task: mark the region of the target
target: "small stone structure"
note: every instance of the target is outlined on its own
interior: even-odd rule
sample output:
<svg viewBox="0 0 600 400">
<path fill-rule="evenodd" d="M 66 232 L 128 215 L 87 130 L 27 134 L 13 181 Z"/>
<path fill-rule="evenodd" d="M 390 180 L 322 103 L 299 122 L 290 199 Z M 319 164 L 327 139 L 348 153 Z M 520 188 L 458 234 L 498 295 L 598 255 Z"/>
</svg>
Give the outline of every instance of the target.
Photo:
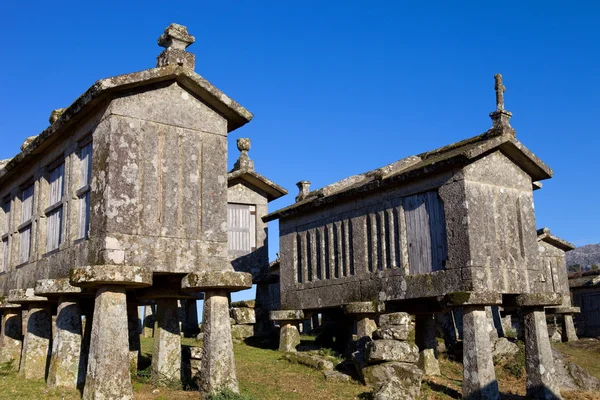
<svg viewBox="0 0 600 400">
<path fill-rule="evenodd" d="M 275 281 L 268 271 L 267 230 L 261 217 L 267 214 L 267 203 L 287 191 L 255 172 L 248 154 L 250 139 L 239 139 L 240 158 L 231 172 L 227 172 L 227 135 L 250 121 L 253 115 L 194 71 L 195 57 L 185 49 L 195 41 L 184 26 L 172 23 L 157 40 L 164 49 L 157 58 L 155 68 L 99 80 L 69 106 L 51 112 L 50 126 L 38 135 L 27 137 L 16 157 L 0 162 L 0 287 L 2 318 L 2 341 L 0 360 L 13 362 L 24 378 L 46 379 L 49 386 L 83 387 L 83 399 L 132 399 L 130 372 L 136 368 L 140 347 L 139 306 L 145 306 L 143 336 L 154 336 L 152 376 L 157 384 L 182 380 L 181 332 L 190 337 L 198 331 L 196 300 L 204 298 L 204 343 L 200 389 L 207 393 L 226 388 L 238 390 L 232 348 L 229 318 L 229 292 Z M 232 229 L 232 204 L 251 212 L 254 225 L 241 226 L 245 231 Z M 232 244 L 249 243 L 232 240 L 232 231 L 244 240 L 252 235 L 255 240 L 245 253 L 232 252 Z M 178 316 L 180 302 L 184 317 Z"/>
<path fill-rule="evenodd" d="M 281 312 L 298 315 L 322 313 L 324 318 L 351 303 L 372 302 L 381 314 L 399 311 L 426 315 L 418 318 L 423 366 L 432 357 L 431 315 L 462 307 L 464 353 L 463 397 L 474 399 L 499 399 L 491 353 L 490 306 L 521 309 L 525 322 L 528 394 L 537 398 L 560 395 L 551 378 L 553 365 L 543 307 L 562 305 L 562 296 L 546 278 L 540 264 L 533 203 L 533 189 L 541 187 L 539 181 L 552 177 L 552 170 L 517 140 L 515 130 L 508 124 L 512 114 L 504 109 L 504 86 L 500 74 L 495 76 L 496 110 L 490 114 L 493 123 L 491 129 L 477 136 L 415 156 L 408 157 L 378 169 L 351 177 L 317 190 L 310 191 L 308 181 L 300 181 L 296 203 L 266 216 L 265 221 L 279 220 L 280 252 Z M 282 327 L 282 340 L 293 325 L 291 318 Z M 338 330 L 348 330 L 351 325 L 340 318 Z M 282 317 L 272 313 L 275 320 Z"/>
<path fill-rule="evenodd" d="M 592 337 L 596 337 L 600 336 L 600 271 L 586 271 L 588 272 L 570 274 L 568 278 L 570 290 L 571 291 L 574 305 L 580 308 L 581 312 L 575 316 L 575 323 L 576 331 L 579 336 Z"/>
<path fill-rule="evenodd" d="M 256 309 L 255 311 L 256 301 L 252 300 L 245 300 L 231 303 L 230 316 L 232 320 L 232 326 L 231 326 L 233 341 L 242 341 L 254 335 L 256 320 Z"/>
</svg>

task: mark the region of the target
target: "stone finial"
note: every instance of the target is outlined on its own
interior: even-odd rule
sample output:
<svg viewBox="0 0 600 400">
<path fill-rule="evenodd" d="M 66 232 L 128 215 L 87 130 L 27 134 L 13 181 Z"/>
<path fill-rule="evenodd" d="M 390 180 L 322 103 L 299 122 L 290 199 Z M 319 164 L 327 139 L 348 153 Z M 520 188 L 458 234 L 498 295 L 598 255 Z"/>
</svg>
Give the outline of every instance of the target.
<svg viewBox="0 0 600 400">
<path fill-rule="evenodd" d="M 173 23 L 167 27 L 162 35 L 158 39 L 158 45 L 166 49 L 157 57 L 157 67 L 163 67 L 169 65 L 176 64 L 188 68 L 193 69 L 195 65 L 195 56 L 191 53 L 186 52 L 186 48 L 190 45 L 195 42 L 195 38 L 189 34 L 186 27 L 178 24 Z"/>
<path fill-rule="evenodd" d="M 302 201 L 303 200 L 308 196 L 311 182 L 309 181 L 300 181 L 295 185 L 297 186 L 299 190 L 299 194 L 295 197 L 296 202 Z"/>
<path fill-rule="evenodd" d="M 33 135 L 35 136 L 30 136 L 26 138 L 22 145 L 20 147 L 21 151 L 25 151 L 25 150 L 29 145 L 32 142 L 37 138 L 37 135 Z"/>
<path fill-rule="evenodd" d="M 499 134 L 507 133 L 516 136 L 515 130 L 511 127 L 509 121 L 513 114 L 504 109 L 504 92 L 507 90 L 503 83 L 501 74 L 495 74 L 496 107 L 496 110 L 490 114 L 493 124 L 492 130 L 497 132 Z"/>
<path fill-rule="evenodd" d="M 240 152 L 240 155 L 237 161 L 235 162 L 233 170 L 236 171 L 242 169 L 250 170 L 254 170 L 254 165 L 253 161 L 249 157 L 248 152 L 251 147 L 251 143 L 249 138 L 237 138 L 237 147 Z"/>
<path fill-rule="evenodd" d="M 54 110 L 53 110 L 50 115 L 49 120 L 50 124 L 52 124 L 57 120 L 59 119 L 61 115 L 65 112 L 66 108 L 59 108 Z"/>
</svg>

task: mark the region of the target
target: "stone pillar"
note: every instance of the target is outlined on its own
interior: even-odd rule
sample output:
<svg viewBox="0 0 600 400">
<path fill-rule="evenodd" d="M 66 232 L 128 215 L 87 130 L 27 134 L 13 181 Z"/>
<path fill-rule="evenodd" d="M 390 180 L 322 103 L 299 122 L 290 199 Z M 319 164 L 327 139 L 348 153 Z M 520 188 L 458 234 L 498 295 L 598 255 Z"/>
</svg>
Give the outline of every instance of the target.
<svg viewBox="0 0 600 400">
<path fill-rule="evenodd" d="M 41 303 L 30 303 L 27 319 L 27 328 L 24 338 L 19 375 L 27 379 L 45 379 L 49 360 L 52 329 L 52 317 L 49 305 Z"/>
<path fill-rule="evenodd" d="M 256 288 L 256 295 L 255 316 L 256 320 L 255 327 L 255 336 L 269 336 L 275 333 L 275 328 L 273 322 L 269 319 L 269 312 L 279 307 L 275 303 L 275 299 L 272 298 L 270 285 L 266 283 L 257 283 Z"/>
<path fill-rule="evenodd" d="M 137 304 L 127 304 L 128 331 L 129 351 L 130 371 L 133 375 L 137 373 L 139 359 L 141 351 L 140 336 L 140 328 L 138 308 Z"/>
<path fill-rule="evenodd" d="M 561 399 L 560 392 L 555 376 L 555 372 L 551 346 L 549 338 L 544 307 L 528 307 L 523 309 L 526 365 L 527 380 L 526 378 L 527 396 L 537 399 Z"/>
<path fill-rule="evenodd" d="M 487 323 L 487 327 L 490 337 L 490 341 L 494 341 L 498 339 L 499 338 L 499 334 L 496 328 L 495 323 L 493 312 L 493 308 L 490 306 L 486 306 L 485 309 L 488 320 Z"/>
<path fill-rule="evenodd" d="M 228 389 L 234 392 L 238 392 L 238 384 L 235 371 L 235 362 L 233 354 L 233 344 L 231 334 L 231 327 L 229 319 L 229 304 L 227 292 L 222 290 L 211 290 L 205 292 L 203 319 L 203 325 L 204 337 L 203 341 L 204 353 L 201 364 L 201 391 L 205 393 L 212 393 L 224 389 Z"/>
<path fill-rule="evenodd" d="M 142 334 L 144 338 L 149 338 L 153 337 L 154 331 L 155 318 L 154 313 L 154 305 L 147 305 L 144 307 L 143 330 Z"/>
<path fill-rule="evenodd" d="M 13 304 L 3 303 L 2 308 L 3 312 L 2 317 L 2 321 L 0 345 L 0 363 L 12 362 L 13 369 L 17 370 L 19 368 L 22 348 L 22 330 L 21 311 L 20 306 Z"/>
<path fill-rule="evenodd" d="M 473 400 L 499 400 L 499 395 L 498 384 L 495 375 L 494 367 L 492 359 L 489 326 L 489 319 L 486 313 L 485 306 L 471 305 L 466 305 L 463 309 L 462 327 L 463 335 L 463 365 L 464 369 L 462 386 L 463 398 Z"/>
<path fill-rule="evenodd" d="M 578 339 L 574 325 L 573 318 L 572 314 L 564 314 L 562 322 L 562 341 L 565 342 L 577 341 Z"/>
<path fill-rule="evenodd" d="M 83 400 L 111 399 L 132 400 L 133 394 L 129 366 L 129 348 L 127 306 L 126 287 L 140 288 L 150 286 L 152 282 L 152 270 L 145 268 L 120 265 L 97 265 L 88 267 L 77 268 L 70 270 L 70 280 L 72 285 L 82 287 L 96 287 L 96 290 L 89 356 L 85 386 L 83 392 Z"/>
<path fill-rule="evenodd" d="M 441 375 L 439 364 L 437 357 L 437 350 L 436 331 L 434 315 L 432 314 L 417 314 L 415 318 L 415 342 L 418 347 L 420 352 L 419 361 L 419 365 L 426 375 L 435 376 Z"/>
<path fill-rule="evenodd" d="M 59 386 L 64 387 L 75 388 L 78 386 L 82 337 L 82 325 L 80 308 L 75 298 L 64 296 L 60 296 L 59 301 L 56 322 L 56 332 L 52 346 L 52 353 L 47 383 L 51 387 Z"/>
<path fill-rule="evenodd" d="M 229 270 L 221 271 L 205 271 L 189 274 L 181 280 L 181 289 L 188 291 L 201 291 L 205 293 L 203 319 L 203 355 L 201 363 L 200 390 L 205 396 L 226 389 L 235 392 L 239 392 L 236 374 L 229 310 L 229 292 L 252 288 L 252 276 L 248 273 L 242 273 Z"/>
<path fill-rule="evenodd" d="M 300 336 L 297 324 L 297 322 L 293 321 L 280 321 L 280 331 L 279 352 L 296 352 L 296 348 L 300 343 Z"/>
<path fill-rule="evenodd" d="M 197 300 L 195 299 L 189 299 L 184 301 L 183 300 L 184 312 L 184 320 L 183 329 L 184 337 L 192 338 L 197 336 L 199 332 Z"/>
<path fill-rule="evenodd" d="M 91 341 L 93 321 L 93 306 L 88 310 L 86 311 L 85 318 L 85 325 L 83 333 L 80 355 L 80 361 L 78 379 L 78 388 L 80 389 L 84 387 L 87 373 L 88 363 Z"/>
<path fill-rule="evenodd" d="M 174 382 L 176 383 L 181 382 L 181 341 L 180 328 L 178 314 L 178 300 L 174 298 L 157 299 L 156 318 L 152 364 L 152 378 L 155 384 L 164 385 Z"/>
</svg>

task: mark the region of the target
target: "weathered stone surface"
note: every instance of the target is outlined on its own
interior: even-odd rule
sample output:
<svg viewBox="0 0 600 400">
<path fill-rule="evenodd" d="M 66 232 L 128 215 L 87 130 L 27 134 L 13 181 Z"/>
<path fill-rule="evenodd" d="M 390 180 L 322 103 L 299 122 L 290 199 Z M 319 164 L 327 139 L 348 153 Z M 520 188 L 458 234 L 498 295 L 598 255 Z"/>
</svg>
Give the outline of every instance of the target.
<svg viewBox="0 0 600 400">
<path fill-rule="evenodd" d="M 419 350 L 417 346 L 411 343 L 394 340 L 383 340 L 375 340 L 367 343 L 365 356 L 369 363 L 385 361 L 399 361 L 413 363 L 419 362 Z"/>
<path fill-rule="evenodd" d="M 111 286 L 99 287 L 96 294 L 92 326 L 91 339 L 85 387 L 83 393 L 83 400 L 117 399 L 130 400 L 134 398 L 130 376 L 130 366 L 126 296 L 124 287 Z"/>
<path fill-rule="evenodd" d="M 343 309 L 344 313 L 349 314 L 374 314 L 379 312 L 377 302 L 350 302 L 352 303 L 344 304 Z"/>
<path fill-rule="evenodd" d="M 234 319 L 236 324 L 252 324 L 256 323 L 255 313 L 254 309 L 248 308 L 232 308 L 231 314 Z"/>
<path fill-rule="evenodd" d="M 373 400 L 416 400 L 418 397 L 413 396 L 408 392 L 404 386 L 401 381 L 396 378 L 392 378 L 380 386 L 373 394 Z"/>
<path fill-rule="evenodd" d="M 31 304 L 27 316 L 27 328 L 24 337 L 19 375 L 27 379 L 44 379 L 46 375 L 47 364 L 49 360 L 50 352 L 50 345 L 52 330 L 52 322 L 50 308 Z"/>
<path fill-rule="evenodd" d="M 394 379 L 398 380 L 401 384 L 401 391 L 413 397 L 408 397 L 414 399 L 418 398 L 420 392 L 420 388 L 423 377 L 423 371 L 414 364 L 401 362 L 386 362 L 377 365 L 369 366 L 363 369 L 362 373 L 366 384 L 375 388 L 379 388 L 387 382 Z"/>
<path fill-rule="evenodd" d="M 334 366 L 332 362 L 324 358 L 317 355 L 304 353 L 300 352 L 289 352 L 283 357 L 287 360 L 311 367 L 311 368 L 322 371 L 327 370 L 333 370 Z"/>
<path fill-rule="evenodd" d="M 33 302 L 46 302 L 48 299 L 45 297 L 40 296 L 36 296 L 35 293 L 34 288 L 29 288 L 25 289 L 13 289 L 9 290 L 8 302 L 16 304 L 25 304 Z"/>
<path fill-rule="evenodd" d="M 439 363 L 436 356 L 437 347 L 435 321 L 433 314 L 417 314 L 415 321 L 415 342 L 419 349 L 419 365 L 426 375 L 431 376 L 437 376 L 441 374 L 440 371 Z"/>
<path fill-rule="evenodd" d="M 488 330 L 488 319 L 486 313 L 485 308 L 482 304 L 481 306 L 468 306 L 464 308 L 463 319 L 463 382 L 462 387 L 463 393 L 463 397 L 475 400 L 499 400 L 498 384 L 495 375 L 491 351 L 490 337 Z"/>
<path fill-rule="evenodd" d="M 410 326 L 406 325 L 397 325 L 395 326 L 389 326 L 385 328 L 381 328 L 376 330 L 373 334 L 373 338 L 376 339 L 402 340 L 407 340 L 410 332 Z"/>
<path fill-rule="evenodd" d="M 137 373 L 139 360 L 141 355 L 140 328 L 138 308 L 136 304 L 127 304 L 129 350 L 130 362 L 130 372 L 135 375 Z"/>
<path fill-rule="evenodd" d="M 492 355 L 494 359 L 507 357 L 515 354 L 519 352 L 518 346 L 514 343 L 508 340 L 507 338 L 502 337 L 497 339 L 492 342 Z"/>
<path fill-rule="evenodd" d="M 48 387 L 62 387 L 75 388 L 81 384 L 79 371 L 80 365 L 80 354 L 82 342 L 82 329 L 81 310 L 75 298 L 61 297 L 59 300 L 56 322 L 56 331 L 52 344 L 52 353 L 47 381 Z"/>
<path fill-rule="evenodd" d="M 282 323 L 280 330 L 280 334 L 279 351 L 284 352 L 296 352 L 296 346 L 300 344 L 300 337 L 298 329 L 295 324 L 287 323 Z"/>
<path fill-rule="evenodd" d="M 178 317 L 178 304 L 177 299 L 159 299 L 157 303 L 156 321 L 154 335 L 154 344 L 152 362 L 152 378 L 155 383 L 159 385 L 166 385 L 181 382 L 181 342 L 180 329 Z"/>
<path fill-rule="evenodd" d="M 411 322 L 409 314 L 404 312 L 398 312 L 396 313 L 392 313 L 384 314 L 379 317 L 379 326 L 383 328 L 390 326 L 394 326 L 405 327 L 409 327 Z"/>
<path fill-rule="evenodd" d="M 202 271 L 188 274 L 183 278 L 181 286 L 183 289 L 196 290 L 208 290 L 212 289 L 234 291 L 246 289 L 252 287 L 252 278 L 251 274 L 247 273 L 231 271 Z"/>
<path fill-rule="evenodd" d="M 517 296 L 513 299 L 514 305 L 518 307 L 526 307 L 549 306 L 558 305 L 562 304 L 563 298 L 560 293 L 525 293 Z"/>
<path fill-rule="evenodd" d="M 571 390 L 594 391 L 600 390 L 600 380 L 594 377 L 582 368 L 569 361 L 557 350 L 553 348 L 552 353 L 556 374 L 556 379 L 561 390 Z"/>
<path fill-rule="evenodd" d="M 85 267 L 75 268 L 70 271 L 70 281 L 71 285 L 82 287 L 96 287 L 106 285 L 119 285 L 131 287 L 144 287 L 152 285 L 152 270 L 144 267 L 117 265 L 95 265 Z"/>
<path fill-rule="evenodd" d="M 537 399 L 561 399 L 560 390 L 555 378 L 555 372 L 554 365 L 544 309 L 540 308 L 524 308 L 523 312 L 526 365 L 526 371 L 527 377 L 526 381 L 527 395 Z"/>
<path fill-rule="evenodd" d="M 502 303 L 502 297 L 500 293 L 494 292 L 486 292 L 482 291 L 480 292 L 458 292 L 450 293 L 446 295 L 444 301 L 445 305 L 450 306 L 457 306 L 480 305 L 498 305 Z"/>
<path fill-rule="evenodd" d="M 82 292 L 82 289 L 79 287 L 72 286 L 68 278 L 61 279 L 51 279 L 37 280 L 34 290 L 35 295 L 40 296 L 58 296 L 68 294 L 77 294 Z"/>
<path fill-rule="evenodd" d="M 17 307 L 18 308 L 2 308 L 2 321 L 0 345 L 0 363 L 12 362 L 12 366 L 15 370 L 19 368 L 21 358 L 22 342 L 22 332 L 21 309 Z"/>
<path fill-rule="evenodd" d="M 276 310 L 270 312 L 270 319 L 274 321 L 299 321 L 304 319 L 304 314 L 302 310 Z"/>
<path fill-rule="evenodd" d="M 252 325 L 233 325 L 231 326 L 232 338 L 235 340 L 243 340 L 250 337 L 254 336 L 254 326 Z"/>
<path fill-rule="evenodd" d="M 243 307 L 254 309 L 256 306 L 256 301 L 254 300 L 240 300 L 242 301 L 231 302 L 231 307 L 234 308 L 245 308 Z"/>
<path fill-rule="evenodd" d="M 357 321 L 357 331 L 356 329 L 357 338 L 366 337 L 372 337 L 373 333 L 377 330 L 377 326 L 376 322 L 372 319 L 368 318 L 362 318 Z"/>
<path fill-rule="evenodd" d="M 324 378 L 328 381 L 345 382 L 350 382 L 351 380 L 351 376 L 343 373 L 339 371 L 331 370 L 325 370 L 323 373 Z"/>
<path fill-rule="evenodd" d="M 229 322 L 229 305 L 227 292 L 222 290 L 207 290 L 205 294 L 203 320 L 203 346 L 204 352 L 202 360 L 200 385 L 200 389 L 204 394 L 208 394 L 225 389 L 238 392 L 238 385 L 235 366 L 231 333 L 231 326 Z"/>
</svg>

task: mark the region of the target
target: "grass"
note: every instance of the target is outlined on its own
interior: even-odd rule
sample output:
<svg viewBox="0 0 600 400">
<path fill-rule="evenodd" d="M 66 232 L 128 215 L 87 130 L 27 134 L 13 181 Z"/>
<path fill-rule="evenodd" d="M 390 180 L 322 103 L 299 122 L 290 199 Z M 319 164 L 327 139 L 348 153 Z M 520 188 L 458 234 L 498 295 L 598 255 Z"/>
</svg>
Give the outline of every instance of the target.
<svg viewBox="0 0 600 400">
<path fill-rule="evenodd" d="M 286 362 L 276 350 L 254 347 L 244 344 L 234 344 L 234 348 L 240 391 L 239 395 L 225 392 L 214 395 L 204 400 L 277 400 L 324 399 L 328 400 L 347 399 L 366 400 L 370 398 L 370 389 L 356 382 L 338 382 L 325 380 L 322 373 L 302 365 Z M 24 380 L 18 377 L 8 364 L 0 365 L 0 400 L 27 400 L 36 399 L 59 400 L 80 400 L 80 395 L 77 390 L 48 389 L 43 380 Z M 133 379 L 135 400 L 200 400 L 199 392 L 179 390 L 177 386 L 153 387 L 150 377 L 150 361 L 152 350 L 152 339 L 142 339 L 142 360 L 140 364 L 141 369 Z M 420 400 L 448 400 L 461 398 L 462 364 L 449 359 L 442 354 L 440 358 L 441 377 L 427 377 L 423 382 Z M 518 356 L 515 361 L 496 364 L 496 374 L 503 400 L 525 400 L 525 377 L 521 374 L 523 367 L 522 361 Z M 600 379 L 600 340 L 583 340 L 573 343 L 555 345 L 570 359 Z M 562 394 L 565 400 L 600 400 L 600 395 L 595 393 L 567 392 Z M 192 339 L 183 339 L 181 344 L 199 347 L 200 343 Z M 323 348 L 319 353 L 329 356 L 337 355 Z M 311 344 L 312 338 L 303 336 L 303 344 Z"/>
</svg>

